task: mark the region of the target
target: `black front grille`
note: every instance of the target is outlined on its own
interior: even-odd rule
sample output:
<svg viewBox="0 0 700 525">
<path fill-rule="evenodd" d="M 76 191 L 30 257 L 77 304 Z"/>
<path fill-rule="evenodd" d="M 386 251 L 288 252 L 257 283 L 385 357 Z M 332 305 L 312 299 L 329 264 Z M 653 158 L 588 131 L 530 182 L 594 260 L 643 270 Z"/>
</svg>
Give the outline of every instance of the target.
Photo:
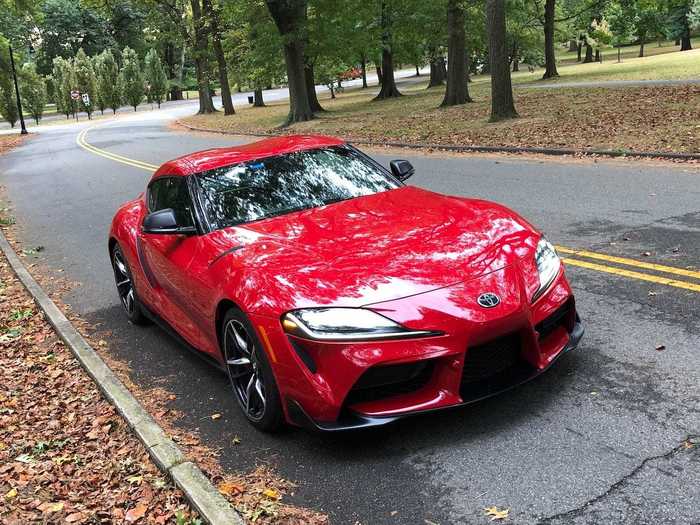
<svg viewBox="0 0 700 525">
<path fill-rule="evenodd" d="M 369 369 L 359 378 L 349 393 L 345 402 L 346 407 L 357 403 L 373 401 L 416 391 L 426 385 L 432 375 L 434 362 L 428 360 L 417 362 L 394 365 L 376 366 Z"/>
<path fill-rule="evenodd" d="M 521 348 L 520 337 L 518 333 L 505 336 L 467 350 L 462 376 L 460 394 L 464 401 L 481 398 L 503 390 L 524 380 L 532 374 L 532 367 L 521 357 Z"/>
</svg>

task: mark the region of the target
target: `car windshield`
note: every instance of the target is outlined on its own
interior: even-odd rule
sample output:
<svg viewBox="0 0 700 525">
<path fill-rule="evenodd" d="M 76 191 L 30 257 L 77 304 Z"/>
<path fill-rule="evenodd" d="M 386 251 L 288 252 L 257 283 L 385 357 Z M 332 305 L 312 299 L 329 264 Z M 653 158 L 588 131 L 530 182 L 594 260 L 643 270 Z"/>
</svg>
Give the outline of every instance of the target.
<svg viewBox="0 0 700 525">
<path fill-rule="evenodd" d="M 302 151 L 214 169 L 197 175 L 203 208 L 212 227 L 218 229 L 345 200 L 397 188 L 399 183 L 359 152 L 346 145 L 326 148 Z"/>
</svg>

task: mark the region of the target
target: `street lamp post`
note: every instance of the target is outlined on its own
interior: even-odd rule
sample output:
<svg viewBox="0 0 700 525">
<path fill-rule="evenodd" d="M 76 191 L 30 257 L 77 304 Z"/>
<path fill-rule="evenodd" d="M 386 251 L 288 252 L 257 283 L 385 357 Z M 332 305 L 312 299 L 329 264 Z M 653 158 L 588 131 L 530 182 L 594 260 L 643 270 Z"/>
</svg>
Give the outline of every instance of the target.
<svg viewBox="0 0 700 525">
<path fill-rule="evenodd" d="M 22 108 L 20 94 L 15 66 L 12 49 L 10 44 L 9 51 L 11 66 L 14 81 L 16 97 L 17 106 L 21 125 L 21 134 L 23 135 L 28 133 L 25 124 Z"/>
</svg>

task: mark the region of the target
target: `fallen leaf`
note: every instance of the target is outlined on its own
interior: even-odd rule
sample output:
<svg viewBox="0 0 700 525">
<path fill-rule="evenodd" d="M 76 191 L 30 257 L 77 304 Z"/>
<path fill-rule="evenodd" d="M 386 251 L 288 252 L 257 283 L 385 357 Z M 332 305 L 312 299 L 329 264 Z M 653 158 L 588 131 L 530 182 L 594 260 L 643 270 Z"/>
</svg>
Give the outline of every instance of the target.
<svg viewBox="0 0 700 525">
<path fill-rule="evenodd" d="M 650 296 L 656 296 L 657 294 L 657 292 L 653 291 L 649 291 L 648 294 Z"/>
<path fill-rule="evenodd" d="M 499 520 L 503 520 L 507 518 L 509 513 L 509 509 L 498 510 L 497 506 L 491 506 L 493 507 L 484 508 L 485 515 L 491 517 L 491 521 Z"/>
<path fill-rule="evenodd" d="M 128 522 L 132 523 L 137 521 L 143 517 L 147 511 L 147 507 L 141 503 L 139 503 L 127 512 L 124 519 Z"/>
<path fill-rule="evenodd" d="M 212 420 L 217 420 L 221 418 L 221 414 L 219 413 L 214 413 L 216 414 L 212 414 L 211 417 Z"/>
<path fill-rule="evenodd" d="M 647 251 L 646 251 L 641 254 L 644 256 L 651 256 L 651 252 Z"/>
<path fill-rule="evenodd" d="M 76 512 L 66 516 L 65 521 L 68 523 L 73 523 L 78 522 L 83 520 L 84 518 L 83 514 L 80 512 Z"/>
<path fill-rule="evenodd" d="M 263 491 L 263 495 L 270 499 L 278 500 L 282 497 L 281 496 L 275 489 L 266 489 Z"/>
<path fill-rule="evenodd" d="M 232 444 L 235 445 L 239 445 L 241 443 L 241 439 L 237 436 L 235 436 L 232 440 Z"/>
<path fill-rule="evenodd" d="M 5 495 L 5 499 L 12 499 L 16 497 L 17 497 L 18 493 L 16 488 L 11 488 Z"/>
<path fill-rule="evenodd" d="M 225 481 L 218 484 L 218 489 L 221 493 L 226 495 L 231 496 L 244 492 L 244 486 L 240 484 L 233 482 L 229 481 Z"/>
<path fill-rule="evenodd" d="M 655 348 L 655 350 L 660 351 L 662 351 L 666 349 L 665 345 L 657 345 Z"/>
</svg>

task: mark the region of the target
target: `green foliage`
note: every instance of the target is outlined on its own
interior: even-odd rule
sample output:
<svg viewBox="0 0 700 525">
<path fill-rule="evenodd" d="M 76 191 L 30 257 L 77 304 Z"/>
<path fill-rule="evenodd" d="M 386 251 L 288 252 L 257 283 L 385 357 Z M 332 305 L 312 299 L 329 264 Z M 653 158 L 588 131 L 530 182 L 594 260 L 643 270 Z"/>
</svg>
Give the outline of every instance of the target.
<svg viewBox="0 0 700 525">
<path fill-rule="evenodd" d="M 40 41 L 37 52 L 37 62 L 39 72 L 45 74 L 50 73 L 54 57 L 72 58 L 81 47 L 88 56 L 94 55 L 116 44 L 110 33 L 109 21 L 100 14 L 91 9 L 82 7 L 80 3 L 73 0 L 45 0 L 41 9 L 41 15 L 37 20 L 37 29 Z"/>
<path fill-rule="evenodd" d="M 226 3 L 222 13 L 223 26 L 231 28 L 223 34 L 223 45 L 229 66 L 232 70 L 232 78 L 240 85 L 256 89 L 262 89 L 284 78 L 285 70 L 282 52 L 282 40 L 267 9 L 263 0 L 240 0 Z"/>
<path fill-rule="evenodd" d="M 147 54 L 145 58 L 145 77 L 147 84 L 147 91 L 149 99 L 157 103 L 159 108 L 168 90 L 168 80 L 159 56 L 155 49 L 151 49 Z"/>
<path fill-rule="evenodd" d="M 690 26 L 692 15 L 691 9 L 692 7 L 691 0 L 670 0 L 669 3 L 668 15 L 665 22 L 665 32 L 669 39 L 676 39 L 689 38 L 690 34 Z"/>
<path fill-rule="evenodd" d="M 119 77 L 119 84 L 124 100 L 136 110 L 137 106 L 143 101 L 144 95 L 144 82 L 138 57 L 135 51 L 128 47 L 125 47 L 122 53 L 122 67 Z"/>
<path fill-rule="evenodd" d="M 12 78 L 8 42 L 0 34 L 0 114 L 13 128 L 19 117 L 16 102 L 16 97 Z"/>
<path fill-rule="evenodd" d="M 77 53 L 74 60 L 75 77 L 77 88 L 81 95 L 88 94 L 90 103 L 86 105 L 82 97 L 78 102 L 79 107 L 88 114 L 89 119 L 94 109 L 97 97 L 97 80 L 93 66 L 93 62 L 85 53 L 81 48 Z"/>
<path fill-rule="evenodd" d="M 71 98 L 71 90 L 76 89 L 77 83 L 72 59 L 65 59 L 57 56 L 53 61 L 52 75 L 54 96 L 58 111 L 66 115 L 66 117 L 75 112 L 75 104 Z"/>
<path fill-rule="evenodd" d="M 688 15 L 688 20 L 692 28 L 696 30 L 700 28 L 700 0 L 694 0 L 691 6 L 690 11 Z"/>
<path fill-rule="evenodd" d="M 45 106 L 47 102 L 47 94 L 46 83 L 43 77 L 37 73 L 35 64 L 31 63 L 25 63 L 22 68 L 20 87 L 21 96 L 23 108 L 29 113 L 38 125 L 44 111 Z"/>
<path fill-rule="evenodd" d="M 96 65 L 97 81 L 99 96 L 100 109 L 105 108 L 111 108 L 115 114 L 122 101 L 120 89 L 120 80 L 119 69 L 111 50 L 106 50 L 96 57 Z"/>
</svg>

